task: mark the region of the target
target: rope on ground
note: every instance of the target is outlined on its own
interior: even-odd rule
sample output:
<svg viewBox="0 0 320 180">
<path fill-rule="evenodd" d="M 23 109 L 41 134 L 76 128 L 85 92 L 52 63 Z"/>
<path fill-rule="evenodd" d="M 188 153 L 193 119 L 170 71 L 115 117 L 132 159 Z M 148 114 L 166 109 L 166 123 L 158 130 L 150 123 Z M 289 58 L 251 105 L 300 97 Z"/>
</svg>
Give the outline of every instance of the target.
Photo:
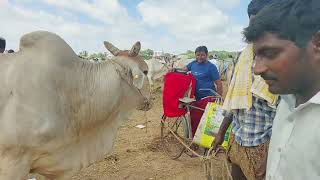
<svg viewBox="0 0 320 180">
<path fill-rule="evenodd" d="M 150 87 L 149 89 L 149 91 L 150 97 L 148 101 L 150 102 L 145 102 L 145 107 L 143 108 L 144 114 L 145 124 L 144 122 L 145 126 L 145 130 L 146 129 L 145 133 L 149 132 L 148 131 L 148 124 L 147 109 L 150 108 L 146 106 L 151 106 L 151 104 L 153 92 Z"/>
<path fill-rule="evenodd" d="M 233 180 L 230 169 L 228 165 L 227 156 L 224 149 L 220 148 L 218 148 L 215 152 L 211 147 L 208 151 L 206 156 L 203 156 L 199 154 L 190 148 L 190 146 L 192 143 L 189 145 L 188 145 L 182 140 L 176 134 L 171 128 L 168 128 L 169 130 L 180 143 L 189 151 L 194 155 L 199 158 L 201 159 L 205 166 L 205 171 L 208 178 L 209 179 L 211 179 L 211 177 L 214 173 L 213 174 L 214 167 L 212 167 L 212 160 L 221 161 L 221 160 L 217 158 L 218 153 L 219 154 L 223 154 L 224 155 L 223 160 L 223 169 L 226 169 L 229 180 Z M 213 151 L 213 155 L 212 153 Z M 221 153 L 222 152 L 224 153 Z"/>
<path fill-rule="evenodd" d="M 148 131 L 148 124 L 147 111 L 144 111 L 145 123 L 145 129 L 146 129 L 145 133 L 149 132 Z"/>
<path fill-rule="evenodd" d="M 186 145 L 186 143 L 181 140 L 182 139 L 178 137 L 174 131 L 170 128 L 168 128 L 169 130 L 180 143 L 188 150 L 193 154 L 199 158 L 203 159 L 204 158 L 206 157 L 200 155 L 189 147 L 191 146 L 189 145 L 190 146 Z"/>
<path fill-rule="evenodd" d="M 227 176 L 227 180 L 233 180 L 231 173 L 231 171 L 229 167 L 227 158 L 228 158 L 224 148 L 220 147 L 215 151 L 214 152 L 213 148 L 210 148 L 207 153 L 206 157 L 204 160 L 204 166 L 207 178 L 211 180 L 214 173 L 214 168 L 216 168 L 212 166 L 213 160 L 217 161 L 221 161 L 221 159 L 218 158 L 217 155 L 223 155 L 222 159 L 222 169 L 228 171 L 226 172 Z M 225 179 L 225 176 L 222 176 L 223 179 Z"/>
</svg>

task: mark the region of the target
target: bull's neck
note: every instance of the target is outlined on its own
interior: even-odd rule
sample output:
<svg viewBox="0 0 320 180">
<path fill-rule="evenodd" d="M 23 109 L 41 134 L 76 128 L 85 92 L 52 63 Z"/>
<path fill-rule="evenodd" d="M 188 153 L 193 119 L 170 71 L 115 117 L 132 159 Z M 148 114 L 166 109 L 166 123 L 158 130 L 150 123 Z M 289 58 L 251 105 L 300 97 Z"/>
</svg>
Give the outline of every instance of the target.
<svg viewBox="0 0 320 180">
<path fill-rule="evenodd" d="M 112 95 L 116 92 L 111 88 L 119 88 L 119 76 L 115 69 L 113 64 L 109 61 L 103 62 L 89 62 L 81 60 L 77 68 L 77 73 L 73 76 L 79 76 L 74 78 L 77 82 L 72 81 L 76 81 L 72 79 L 69 80 L 70 83 L 74 83 L 75 94 L 75 101 L 79 101 L 78 106 L 75 108 L 82 112 L 84 117 L 94 120 L 101 120 L 101 118 L 105 117 L 108 109 L 112 108 L 119 105 L 110 103 L 110 99 L 117 101 L 120 96 Z M 121 90 L 118 90 L 117 93 L 122 94 Z M 78 100 L 76 97 L 82 97 Z M 76 86 L 79 85 L 79 87 Z"/>
<path fill-rule="evenodd" d="M 76 133 L 88 132 L 95 129 L 97 127 L 109 126 L 110 124 L 119 123 L 118 120 L 126 119 L 128 114 L 136 106 L 137 100 L 137 96 L 136 92 L 132 91 L 132 87 L 124 80 L 116 69 L 121 67 L 108 60 L 104 62 L 87 62 L 83 60 L 79 60 L 74 64 L 77 64 L 76 71 L 63 72 L 68 73 L 66 77 L 68 81 L 64 80 L 66 89 L 62 96 L 63 101 L 72 103 L 70 105 L 65 107 L 64 109 L 69 116 L 68 118 L 74 123 L 70 131 L 82 129 L 83 130 Z"/>
</svg>

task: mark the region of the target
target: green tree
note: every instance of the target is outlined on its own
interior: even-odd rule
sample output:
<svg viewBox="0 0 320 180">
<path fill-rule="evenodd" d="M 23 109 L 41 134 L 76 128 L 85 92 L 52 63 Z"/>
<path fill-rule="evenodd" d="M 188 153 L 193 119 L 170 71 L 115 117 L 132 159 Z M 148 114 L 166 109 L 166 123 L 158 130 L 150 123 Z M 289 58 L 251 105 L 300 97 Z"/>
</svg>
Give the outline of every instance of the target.
<svg viewBox="0 0 320 180">
<path fill-rule="evenodd" d="M 189 58 L 187 59 L 191 59 L 195 58 L 195 56 L 194 51 L 188 50 L 186 52 L 181 55 L 185 55 Z"/>
<path fill-rule="evenodd" d="M 218 56 L 217 57 L 217 59 L 222 60 L 226 60 L 231 59 L 235 57 L 236 57 L 236 52 L 220 51 L 212 50 L 214 51 L 211 51 L 207 54 L 215 56 L 214 55 Z"/>
<path fill-rule="evenodd" d="M 139 52 L 139 55 L 142 57 L 146 60 L 148 60 L 152 58 L 154 53 L 154 51 L 150 49 L 145 49 L 147 50 L 143 50 Z"/>
<path fill-rule="evenodd" d="M 86 51 L 83 51 L 79 52 L 79 55 L 77 55 L 84 59 L 88 59 L 89 55 L 90 54 Z"/>
<path fill-rule="evenodd" d="M 94 53 L 90 54 L 86 51 L 83 51 L 79 52 L 78 56 L 84 59 L 89 60 L 106 60 L 107 58 L 107 53 L 103 53 L 99 52 L 100 53 Z"/>
</svg>

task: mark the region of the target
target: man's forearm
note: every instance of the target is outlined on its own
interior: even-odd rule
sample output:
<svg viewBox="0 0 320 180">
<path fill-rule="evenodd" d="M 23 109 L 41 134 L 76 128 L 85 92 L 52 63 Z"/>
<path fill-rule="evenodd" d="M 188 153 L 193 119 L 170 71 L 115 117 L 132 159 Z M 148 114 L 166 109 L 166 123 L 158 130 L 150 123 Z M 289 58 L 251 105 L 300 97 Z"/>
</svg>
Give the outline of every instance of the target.
<svg viewBox="0 0 320 180">
<path fill-rule="evenodd" d="M 217 80 L 216 82 L 215 80 L 215 83 L 217 87 L 217 93 L 222 96 L 223 90 L 222 84 L 221 80 Z"/>
<path fill-rule="evenodd" d="M 224 135 L 226 132 L 228 128 L 232 122 L 232 118 L 228 117 L 225 117 L 219 129 L 218 135 L 219 134 Z"/>
<path fill-rule="evenodd" d="M 217 135 L 215 135 L 215 139 L 212 145 L 215 151 L 217 150 L 218 146 L 219 146 L 223 143 L 225 134 L 228 128 L 232 121 L 232 119 L 229 115 L 229 117 L 225 117 L 219 129 L 219 131 Z"/>
</svg>

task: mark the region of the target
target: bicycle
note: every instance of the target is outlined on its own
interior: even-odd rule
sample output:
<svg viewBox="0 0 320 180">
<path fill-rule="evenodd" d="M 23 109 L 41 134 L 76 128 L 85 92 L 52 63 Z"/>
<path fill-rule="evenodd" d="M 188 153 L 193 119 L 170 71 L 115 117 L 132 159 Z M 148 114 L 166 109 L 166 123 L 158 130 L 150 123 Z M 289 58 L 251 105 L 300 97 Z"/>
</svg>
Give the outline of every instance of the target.
<svg viewBox="0 0 320 180">
<path fill-rule="evenodd" d="M 203 114 L 205 106 L 202 108 L 192 105 L 196 102 L 194 95 L 195 83 L 191 83 L 196 81 L 193 76 L 182 70 L 171 72 L 174 73 L 179 73 L 175 75 L 180 77 L 183 82 L 189 81 L 189 84 L 181 83 L 181 88 L 176 90 L 180 96 L 173 96 L 180 98 L 166 99 L 166 86 L 168 81 L 172 81 L 175 76 L 174 74 L 170 74 L 168 73 L 165 77 L 165 82 L 163 98 L 164 106 L 164 114 L 161 119 L 161 138 L 164 149 L 168 156 L 172 159 L 177 159 L 184 153 L 190 156 L 196 155 L 195 151 L 191 147 L 193 143 L 192 142 L 193 137 L 190 112 L 193 110 L 201 111 Z M 178 101 L 178 105 L 173 108 L 173 113 L 169 113 L 165 111 L 165 100 L 170 101 L 174 101 L 176 106 Z M 220 95 L 211 89 L 200 89 L 200 91 L 210 91 L 214 96 L 207 97 L 205 98 L 219 99 L 223 99 Z M 175 81 L 174 84 L 180 83 Z M 185 91 L 181 93 L 181 89 Z M 178 78 L 174 79 L 179 81 Z M 203 97 L 200 101 L 204 99 Z"/>
</svg>

